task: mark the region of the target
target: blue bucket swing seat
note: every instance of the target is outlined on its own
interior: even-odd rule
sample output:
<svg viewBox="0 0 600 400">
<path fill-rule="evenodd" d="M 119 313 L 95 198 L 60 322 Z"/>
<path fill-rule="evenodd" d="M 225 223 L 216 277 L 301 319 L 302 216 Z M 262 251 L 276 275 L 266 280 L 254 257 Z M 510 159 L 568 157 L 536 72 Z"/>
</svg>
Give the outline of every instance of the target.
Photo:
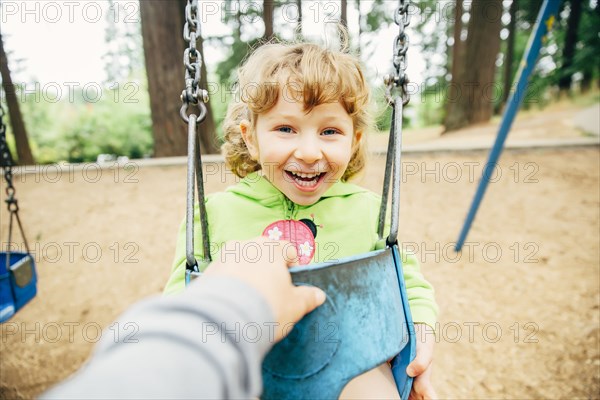
<svg viewBox="0 0 600 400">
<path fill-rule="evenodd" d="M 394 44 L 394 57 L 395 75 L 386 77 L 386 98 L 393 108 L 378 233 L 382 239 L 391 180 L 392 191 L 391 226 L 386 248 L 332 262 L 295 267 L 289 270 L 295 285 L 312 285 L 323 289 L 327 295 L 326 302 L 297 323 L 288 336 L 274 346 L 263 362 L 263 399 L 338 398 L 343 388 L 351 379 L 392 359 L 391 366 L 395 382 L 402 399 L 408 399 L 413 381 L 406 373 L 407 366 L 415 358 L 416 346 L 415 335 L 402 270 L 402 262 L 397 242 L 399 219 L 400 170 L 402 117 L 403 106 L 408 102 L 405 55 L 409 40 L 403 29 L 408 25 L 408 1 L 400 0 L 395 16 L 400 32 Z M 186 64 L 186 88 L 182 94 L 181 116 L 188 125 L 187 201 L 186 220 L 186 284 L 201 275 L 194 253 L 194 199 L 196 185 L 198 192 L 204 262 L 210 262 L 208 223 L 205 206 L 201 156 L 198 142 L 197 123 L 203 121 L 206 115 L 206 107 L 202 101 L 206 93 L 192 84 L 191 74 L 199 75 L 196 69 L 190 70 Z M 192 48 L 190 28 L 199 27 L 197 0 L 188 0 L 184 36 Z M 199 108 L 199 115 L 186 113 L 190 103 Z M 400 93 L 392 96 L 391 91 L 397 87 Z M 200 68 L 201 61 L 193 68 Z"/>
<path fill-rule="evenodd" d="M 12 159 L 6 141 L 6 127 L 3 121 L 4 110 L 0 104 L 0 165 L 6 185 L 5 193 L 7 197 L 5 201 L 7 205 L 9 214 L 9 221 L 8 240 L 6 244 L 6 251 L 0 251 L 0 323 L 9 319 L 35 296 L 37 279 L 34 259 L 30 253 L 29 248 L 18 213 L 19 209 L 15 195 L 16 191 L 12 183 Z M 16 220 L 27 252 L 12 251 L 12 233 L 14 220 Z"/>
</svg>

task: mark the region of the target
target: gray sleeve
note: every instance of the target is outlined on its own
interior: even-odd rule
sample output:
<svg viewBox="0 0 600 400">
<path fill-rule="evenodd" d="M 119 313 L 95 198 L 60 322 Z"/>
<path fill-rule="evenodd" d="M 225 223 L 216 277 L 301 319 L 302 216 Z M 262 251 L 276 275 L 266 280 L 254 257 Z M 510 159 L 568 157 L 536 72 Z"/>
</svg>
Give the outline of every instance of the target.
<svg viewBox="0 0 600 400">
<path fill-rule="evenodd" d="M 218 277 L 205 277 L 196 282 L 180 295 L 146 300 L 131 308 L 117 321 L 119 329 L 118 341 L 113 331 L 106 330 L 89 363 L 67 381 L 43 394 L 40 398 L 208 398 L 213 399 L 258 397 L 262 391 L 261 364 L 265 354 L 272 347 L 275 325 L 272 310 L 256 290 L 237 280 Z"/>
</svg>

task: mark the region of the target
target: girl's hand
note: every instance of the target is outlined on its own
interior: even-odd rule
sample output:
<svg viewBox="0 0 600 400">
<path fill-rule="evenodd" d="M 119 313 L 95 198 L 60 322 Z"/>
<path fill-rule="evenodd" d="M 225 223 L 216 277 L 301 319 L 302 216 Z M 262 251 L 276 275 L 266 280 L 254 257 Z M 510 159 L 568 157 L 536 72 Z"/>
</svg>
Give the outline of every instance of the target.
<svg viewBox="0 0 600 400">
<path fill-rule="evenodd" d="M 408 375 L 414 378 L 409 400 L 434 399 L 437 395 L 431 383 L 431 378 L 433 355 L 433 348 L 435 341 L 435 334 L 433 329 L 427 325 L 418 323 L 413 326 L 415 326 L 416 340 L 416 357 L 409 365 L 406 371 Z"/>
</svg>

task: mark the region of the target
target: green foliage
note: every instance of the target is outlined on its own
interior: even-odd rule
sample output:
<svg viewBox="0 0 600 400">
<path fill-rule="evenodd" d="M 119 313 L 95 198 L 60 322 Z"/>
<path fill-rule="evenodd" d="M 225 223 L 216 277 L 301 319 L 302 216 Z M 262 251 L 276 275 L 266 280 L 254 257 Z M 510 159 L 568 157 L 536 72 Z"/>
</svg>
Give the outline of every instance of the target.
<svg viewBox="0 0 600 400">
<path fill-rule="evenodd" d="M 233 30 L 232 36 L 218 37 L 212 38 L 219 41 L 222 46 L 230 49 L 225 59 L 218 64 L 216 73 L 221 84 L 231 83 L 235 81 L 235 71 L 251 50 L 257 46 L 261 39 L 259 36 L 248 40 L 243 40 L 242 37 L 243 22 L 248 21 L 262 21 L 262 15 L 258 13 L 260 10 L 256 5 L 250 6 L 246 4 L 242 5 L 239 0 L 226 0 L 222 5 L 228 10 L 237 10 L 237 13 L 229 12 L 225 13 L 225 17 L 224 22 L 231 26 Z"/>
<path fill-rule="evenodd" d="M 527 108 L 533 103 L 542 106 L 548 103 L 551 99 L 550 93 L 556 88 L 562 76 L 585 75 L 598 79 L 599 68 L 598 56 L 600 52 L 600 38 L 598 34 L 598 26 L 600 26 L 600 15 L 598 11 L 599 3 L 593 9 L 589 2 L 585 1 L 582 5 L 582 14 L 578 29 L 578 39 L 572 65 L 568 68 L 564 68 L 563 53 L 570 9 L 567 3 L 563 3 L 563 7 L 550 35 L 548 35 L 545 45 L 541 52 L 537 67 L 531 78 L 530 85 L 531 90 L 523 105 Z M 522 43 L 526 42 L 527 38 L 521 38 Z M 519 56 L 521 56 L 524 50 L 520 51 Z"/>
<path fill-rule="evenodd" d="M 215 127 L 217 137 L 221 143 L 223 139 L 222 123 L 225 117 L 228 105 L 231 100 L 232 96 L 232 84 L 226 83 L 218 86 L 216 93 L 211 94 L 210 101 L 211 107 L 215 120 Z"/>
<path fill-rule="evenodd" d="M 375 0 L 370 11 L 366 16 L 364 33 L 377 32 L 382 26 L 388 25 L 393 22 L 393 13 L 390 13 L 388 6 L 387 8 L 384 0 Z"/>
<path fill-rule="evenodd" d="M 47 85 L 37 84 L 36 89 L 17 87 L 17 95 L 34 157 L 38 163 L 49 163 L 63 161 L 73 162 L 96 161 L 98 154 L 110 154 L 132 158 L 139 158 L 151 155 L 153 146 L 152 131 L 149 101 L 144 70 L 141 28 L 140 23 L 114 23 L 114 12 L 107 12 L 105 38 L 109 46 L 108 52 L 103 56 L 107 77 L 105 85 L 94 84 L 84 90 L 80 87 L 59 86 L 57 91 L 57 84 Z M 119 9 L 119 15 L 124 15 L 123 3 L 109 1 L 109 10 Z M 9 123 L 9 144 L 13 142 Z"/>
<path fill-rule="evenodd" d="M 427 86 L 421 94 L 421 99 L 415 99 L 412 103 L 416 110 L 416 120 L 410 127 L 424 127 L 443 124 L 446 111 L 446 100 L 448 96 L 448 86 L 444 80 L 440 80 L 437 82 Z M 418 100 L 420 103 L 416 104 Z"/>
<path fill-rule="evenodd" d="M 132 158 L 139 158 L 150 155 L 152 148 L 151 122 L 147 90 L 139 83 L 132 82 L 128 85 L 104 89 L 98 101 L 94 102 L 89 101 L 81 90 L 74 90 L 72 100 L 64 93 L 59 102 L 43 91 L 29 92 L 25 95 L 20 93 L 21 108 L 35 158 L 38 163 L 95 161 L 99 154 L 105 153 Z"/>
<path fill-rule="evenodd" d="M 573 63 L 573 69 L 581 71 L 589 74 L 594 78 L 599 78 L 598 74 L 600 62 L 600 35 L 598 31 L 600 26 L 600 4 L 596 3 L 596 9 L 592 9 L 589 3 L 583 3 L 582 14 L 578 32 L 580 42 L 575 53 Z"/>
<path fill-rule="evenodd" d="M 242 41 L 239 37 L 235 37 L 230 47 L 231 49 L 228 56 L 223 61 L 219 63 L 216 71 L 219 81 L 224 84 L 227 83 L 231 83 L 235 81 L 235 72 L 237 68 L 247 56 L 251 50 L 257 46 L 261 39 L 256 37 L 248 42 Z"/>
<path fill-rule="evenodd" d="M 534 24 L 537 18 L 540 9 L 543 3 L 543 0 L 520 0 L 518 4 L 518 19 L 520 20 L 521 24 L 525 24 L 526 29 Z"/>
<path fill-rule="evenodd" d="M 130 81 L 130 86 L 104 87 L 100 100 L 92 102 L 77 89 L 71 101 L 65 91 L 58 102 L 42 91 L 32 93 L 29 87 L 26 95 L 19 91 L 21 109 L 29 135 L 33 152 L 38 162 L 47 163 L 65 160 L 70 162 L 95 161 L 98 154 L 107 153 L 137 158 L 152 155 L 151 121 L 148 94 L 143 76 L 143 56 L 139 24 L 124 27 L 109 23 L 106 32 L 106 41 L 112 44 L 105 58 L 108 83 Z M 450 3 L 430 0 L 412 3 L 419 11 L 412 10 L 412 20 L 409 28 L 412 51 L 419 47 L 427 67 L 424 76 L 410 78 L 424 88 L 420 98 L 415 95 L 406 110 L 404 124 L 419 127 L 440 124 L 444 118 L 447 86 L 448 58 L 451 48 L 448 38 L 452 37 L 454 5 Z M 598 4 L 585 0 L 582 9 L 577 48 L 572 67 L 567 70 L 562 67 L 562 50 L 569 12 L 568 1 L 548 38 L 530 82 L 530 89 L 524 100 L 524 107 L 542 106 L 548 102 L 561 74 L 578 74 L 598 79 L 600 74 L 598 59 L 600 48 Z M 211 93 L 211 105 L 219 134 L 231 95 L 236 70 L 250 51 L 260 44 L 260 31 L 249 27 L 251 20 L 260 25 L 262 16 L 257 14 L 259 7 L 248 7 L 248 0 L 225 0 L 228 9 L 239 9 L 246 14 L 225 13 L 225 21 L 232 29 L 232 34 L 220 37 L 207 35 L 204 40 L 217 43 L 229 53 L 211 74 L 220 83 L 217 93 Z M 380 40 L 378 32 L 393 23 L 394 4 L 383 0 L 374 0 L 368 13 L 363 15 L 361 44 L 364 59 L 369 60 L 368 52 L 373 41 Z M 514 56 L 511 68 L 514 80 L 539 10 L 543 0 L 521 0 L 518 4 Z M 377 130 L 388 131 L 391 123 L 391 111 L 385 102 L 382 88 L 378 81 L 374 86 L 373 97 L 376 103 L 374 113 Z M 503 75 L 503 67 L 497 69 L 496 83 L 501 86 Z M 7 139 L 14 154 L 14 141 L 10 132 Z M 120 7 L 119 3 L 110 1 L 111 6 Z"/>
</svg>

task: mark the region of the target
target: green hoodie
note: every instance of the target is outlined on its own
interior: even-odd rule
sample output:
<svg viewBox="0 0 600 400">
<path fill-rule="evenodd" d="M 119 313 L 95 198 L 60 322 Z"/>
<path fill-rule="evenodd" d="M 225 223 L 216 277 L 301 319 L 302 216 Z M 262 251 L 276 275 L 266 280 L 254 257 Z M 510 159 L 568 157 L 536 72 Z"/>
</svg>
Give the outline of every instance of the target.
<svg viewBox="0 0 600 400">
<path fill-rule="evenodd" d="M 385 241 L 378 238 L 377 227 L 381 197 L 357 185 L 339 182 L 332 185 L 328 190 L 315 204 L 308 206 L 297 205 L 286 197 L 264 177 L 257 173 L 251 173 L 234 186 L 229 187 L 226 191 L 209 195 L 205 202 L 208 216 L 211 257 L 215 259 L 224 243 L 233 240 L 241 241 L 260 236 L 268 225 L 275 221 L 289 219 L 297 220 L 310 219 L 318 226 L 313 263 L 334 261 L 341 258 L 368 252 L 385 246 Z M 414 322 L 425 323 L 434 327 L 437 315 L 437 306 L 434 299 L 434 290 L 430 283 L 426 281 L 420 271 L 419 265 L 414 256 L 403 255 L 403 269 L 410 306 Z M 179 231 L 173 268 L 164 292 L 170 294 L 182 292 L 185 286 L 185 219 Z M 202 246 L 198 205 L 196 204 L 194 230 L 195 255 L 198 260 L 202 259 Z M 202 264 L 201 270 L 207 266 Z"/>
</svg>

